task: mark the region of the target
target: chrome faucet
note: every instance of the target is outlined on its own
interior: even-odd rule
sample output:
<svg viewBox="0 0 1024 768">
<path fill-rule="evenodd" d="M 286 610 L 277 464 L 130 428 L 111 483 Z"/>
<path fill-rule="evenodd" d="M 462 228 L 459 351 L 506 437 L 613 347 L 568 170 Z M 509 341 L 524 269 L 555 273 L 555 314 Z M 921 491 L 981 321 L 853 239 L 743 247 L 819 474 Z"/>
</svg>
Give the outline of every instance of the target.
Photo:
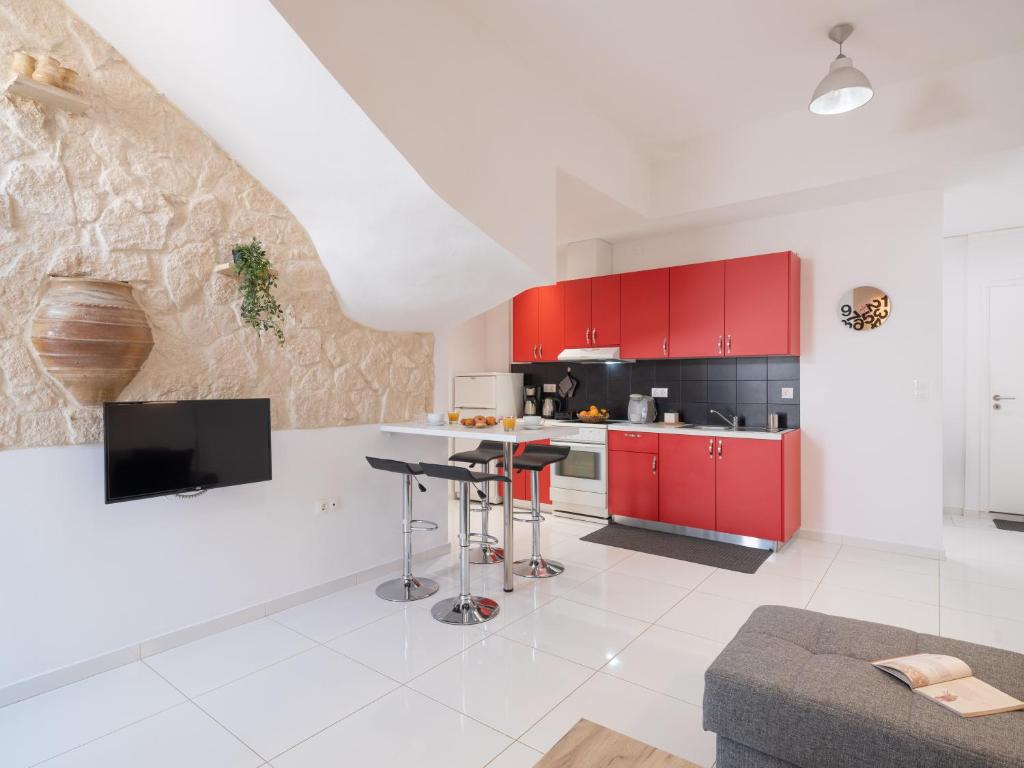
<svg viewBox="0 0 1024 768">
<path fill-rule="evenodd" d="M 729 425 L 731 429 L 738 430 L 739 428 L 739 415 L 733 415 L 731 419 L 715 409 L 710 409 L 709 413 L 719 417 Z"/>
</svg>

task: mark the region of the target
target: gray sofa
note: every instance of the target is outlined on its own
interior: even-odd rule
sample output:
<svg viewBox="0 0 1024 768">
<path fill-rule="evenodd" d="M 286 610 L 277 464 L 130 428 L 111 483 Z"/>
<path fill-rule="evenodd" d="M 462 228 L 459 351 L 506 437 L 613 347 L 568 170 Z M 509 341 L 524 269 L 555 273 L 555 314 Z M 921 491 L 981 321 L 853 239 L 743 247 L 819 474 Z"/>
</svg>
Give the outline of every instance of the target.
<svg viewBox="0 0 1024 768">
<path fill-rule="evenodd" d="M 920 652 L 944 653 L 964 659 L 979 678 L 1024 701 L 1024 655 L 879 624 L 847 619 L 787 607 L 765 606 L 758 608 L 705 673 L 704 728 L 717 734 L 717 768 L 894 768 L 899 767 L 1024 768 L 1024 711 L 969 719 L 961 717 L 909 690 L 905 685 L 865 662 Z"/>
</svg>

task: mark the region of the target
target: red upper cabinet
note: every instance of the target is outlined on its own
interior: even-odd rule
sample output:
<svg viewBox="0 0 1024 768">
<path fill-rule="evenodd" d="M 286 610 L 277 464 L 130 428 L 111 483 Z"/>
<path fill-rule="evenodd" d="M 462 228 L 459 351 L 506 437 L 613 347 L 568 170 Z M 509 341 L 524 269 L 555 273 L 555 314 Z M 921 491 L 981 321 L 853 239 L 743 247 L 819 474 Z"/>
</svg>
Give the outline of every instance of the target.
<svg viewBox="0 0 1024 768">
<path fill-rule="evenodd" d="M 714 531 L 716 524 L 716 438 L 692 435 L 659 435 L 659 518 L 660 522 Z"/>
<path fill-rule="evenodd" d="M 610 514 L 649 520 L 658 520 L 659 506 L 658 493 L 658 454 L 614 450 L 609 452 L 608 489 L 608 504 Z"/>
<path fill-rule="evenodd" d="M 710 357 L 724 355 L 724 331 L 726 262 L 717 261 L 670 268 L 670 279 L 669 348 L 671 357 Z"/>
<path fill-rule="evenodd" d="M 538 315 L 539 321 L 538 344 L 538 360 L 555 361 L 565 347 L 564 336 L 564 292 L 562 284 L 538 287 Z"/>
<path fill-rule="evenodd" d="M 799 355 L 800 262 L 796 255 L 788 251 L 725 261 L 725 291 L 724 314 L 725 354 L 735 356 L 766 355 Z"/>
<path fill-rule="evenodd" d="M 564 343 L 567 348 L 579 348 L 591 346 L 592 310 L 592 278 L 577 279 L 563 282 L 565 312 L 564 317 Z"/>
<path fill-rule="evenodd" d="M 670 268 L 620 274 L 621 318 L 621 355 L 625 358 L 659 358 L 668 356 Z"/>
<path fill-rule="evenodd" d="M 533 288 L 516 295 L 513 300 L 513 362 L 531 362 L 537 359 L 539 323 L 539 288 Z"/>
<path fill-rule="evenodd" d="M 716 529 L 722 532 L 777 541 L 784 540 L 783 519 L 783 483 L 782 440 L 770 440 L 715 438 L 715 448 L 717 460 L 716 475 Z"/>
<path fill-rule="evenodd" d="M 607 347 L 620 345 L 620 324 L 621 320 L 620 295 L 621 275 L 608 275 L 592 278 L 591 283 L 592 298 L 591 309 L 591 346 Z"/>
<path fill-rule="evenodd" d="M 620 341 L 620 275 L 610 275 L 567 281 L 560 283 L 564 290 L 565 316 L 565 348 L 575 348 L 618 345 Z"/>
</svg>

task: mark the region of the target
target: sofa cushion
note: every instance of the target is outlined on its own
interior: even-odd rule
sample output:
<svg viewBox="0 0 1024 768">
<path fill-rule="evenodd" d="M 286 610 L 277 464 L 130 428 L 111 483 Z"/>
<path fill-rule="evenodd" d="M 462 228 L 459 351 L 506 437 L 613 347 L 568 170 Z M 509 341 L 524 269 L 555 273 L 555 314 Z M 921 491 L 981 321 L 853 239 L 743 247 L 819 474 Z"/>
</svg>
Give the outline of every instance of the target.
<svg viewBox="0 0 1024 768">
<path fill-rule="evenodd" d="M 798 766 L 870 766 L 874 768 L 951 765 L 961 768 L 1020 768 L 1024 765 L 1024 711 L 970 719 L 961 717 L 911 691 L 907 686 L 866 662 L 921 652 L 949 654 L 965 660 L 977 677 L 1024 701 L 1024 655 L 893 627 L 780 606 L 760 606 L 705 673 L 704 727 L 720 736 Z"/>
</svg>

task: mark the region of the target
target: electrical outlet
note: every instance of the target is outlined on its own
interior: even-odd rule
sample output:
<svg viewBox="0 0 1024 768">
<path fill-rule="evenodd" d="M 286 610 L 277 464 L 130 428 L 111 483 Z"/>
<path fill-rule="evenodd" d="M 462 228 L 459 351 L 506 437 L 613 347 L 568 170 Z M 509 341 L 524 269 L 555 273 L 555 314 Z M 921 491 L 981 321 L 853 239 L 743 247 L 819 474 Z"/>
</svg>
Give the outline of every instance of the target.
<svg viewBox="0 0 1024 768">
<path fill-rule="evenodd" d="M 330 512 L 336 512 L 339 507 L 339 501 L 338 497 L 330 497 L 327 499 L 328 503 Z"/>
<path fill-rule="evenodd" d="M 321 515 L 326 514 L 330 508 L 330 499 L 318 499 L 315 505 L 315 515 Z"/>
<path fill-rule="evenodd" d="M 782 387 L 780 397 L 782 399 L 794 399 L 794 387 Z"/>
<path fill-rule="evenodd" d="M 668 388 L 662 388 L 656 387 L 651 389 L 651 397 L 668 397 Z"/>
</svg>

